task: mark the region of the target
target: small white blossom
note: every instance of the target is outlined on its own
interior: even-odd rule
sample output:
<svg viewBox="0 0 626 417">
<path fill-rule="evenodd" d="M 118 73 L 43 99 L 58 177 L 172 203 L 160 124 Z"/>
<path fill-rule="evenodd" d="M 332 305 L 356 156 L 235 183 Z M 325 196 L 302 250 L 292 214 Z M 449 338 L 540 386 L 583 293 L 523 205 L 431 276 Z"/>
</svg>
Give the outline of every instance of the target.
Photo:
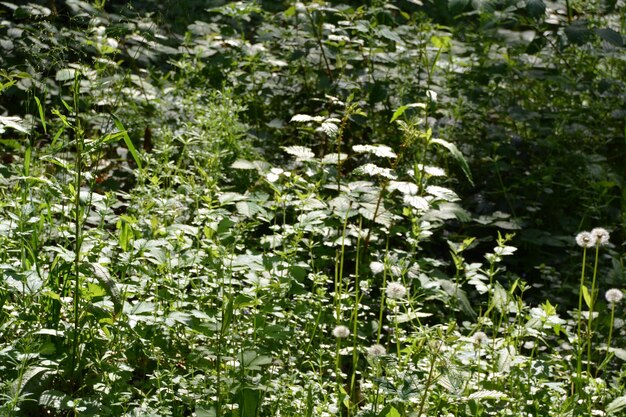
<svg viewBox="0 0 626 417">
<path fill-rule="evenodd" d="M 620 302 L 623 298 L 623 294 L 621 290 L 615 288 L 611 288 L 613 289 L 610 289 L 606 292 L 605 297 L 607 301 L 608 302 L 612 304 L 616 304 Z"/>
<path fill-rule="evenodd" d="M 594 246 L 595 244 L 595 240 L 591 234 L 591 233 L 585 231 L 580 233 L 576 236 L 576 243 L 581 247 L 586 248 L 590 248 Z"/>
<path fill-rule="evenodd" d="M 606 229 L 602 228 L 593 228 L 590 233 L 596 245 L 604 246 L 604 245 L 608 244 L 610 235 L 609 234 L 609 233 Z"/>
<path fill-rule="evenodd" d="M 398 282 L 392 282 L 387 285 L 386 292 L 387 297 L 391 299 L 401 299 L 405 297 L 407 292 L 406 288 L 402 283 Z"/>
<path fill-rule="evenodd" d="M 332 333 L 334 337 L 339 338 L 345 338 L 349 337 L 350 333 L 350 331 L 347 326 L 342 325 L 338 325 L 333 329 Z"/>
<path fill-rule="evenodd" d="M 372 357 L 376 357 L 381 356 L 386 354 L 386 350 L 383 345 L 378 344 L 374 344 L 367 349 L 367 354 Z"/>
</svg>

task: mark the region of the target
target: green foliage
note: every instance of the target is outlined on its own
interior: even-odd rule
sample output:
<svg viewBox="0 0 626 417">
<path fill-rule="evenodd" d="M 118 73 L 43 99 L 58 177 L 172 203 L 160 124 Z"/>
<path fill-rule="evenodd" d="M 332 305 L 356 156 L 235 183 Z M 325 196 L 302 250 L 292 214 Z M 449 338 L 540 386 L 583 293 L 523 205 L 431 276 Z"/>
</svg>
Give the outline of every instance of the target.
<svg viewBox="0 0 626 417">
<path fill-rule="evenodd" d="M 599 296 L 623 281 L 622 258 L 617 245 L 624 233 L 623 110 L 623 10 L 606 3 L 526 1 L 212 2 L 94 2 L 60 1 L 0 4 L 0 278 L 0 415 L 109 416 L 402 416 L 618 415 L 623 409 L 624 313 L 615 302 Z M 613 245 L 596 244 L 594 264 L 573 247 L 573 236 L 581 227 L 610 224 Z"/>
</svg>

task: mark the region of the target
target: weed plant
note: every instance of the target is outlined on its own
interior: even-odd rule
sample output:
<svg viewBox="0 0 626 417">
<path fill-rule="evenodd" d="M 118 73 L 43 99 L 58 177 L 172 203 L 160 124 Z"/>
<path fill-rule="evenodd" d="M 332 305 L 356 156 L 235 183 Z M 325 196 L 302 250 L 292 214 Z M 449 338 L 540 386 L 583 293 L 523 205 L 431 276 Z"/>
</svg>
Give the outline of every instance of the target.
<svg viewBox="0 0 626 417">
<path fill-rule="evenodd" d="M 620 415 L 626 407 L 623 364 L 626 359 L 623 290 L 602 274 L 619 249 L 603 227 L 577 234 L 573 226 L 562 256 L 582 248 L 576 304 L 561 306 L 548 297 L 536 302 L 536 285 L 510 268 L 523 218 L 510 198 L 510 212 L 472 213 L 456 190 L 483 184 L 451 134 L 457 133 L 454 118 L 472 110 L 448 96 L 448 85 L 462 86 L 476 74 L 459 70 L 453 28 L 433 24 L 436 6 L 406 9 L 382 2 L 360 7 L 319 2 L 289 6 L 272 18 L 264 2 L 233 2 L 205 11 L 175 46 L 165 41 L 168 27 L 159 27 L 146 16 L 126 15 L 111 6 L 67 1 L 66 16 L 45 6 L 1 4 L 11 12 L 0 47 L 9 51 L 0 60 L 12 68 L 0 72 L 0 106 L 12 115 L 0 116 L 1 145 L 7 150 L 0 174 L 0 416 L 327 416 L 376 417 L 417 416 L 537 416 Z M 469 22 L 490 28 L 498 14 L 490 10 L 470 12 L 470 2 L 449 2 L 448 19 L 467 11 Z M 488 32 L 472 57 L 480 65 L 492 64 L 491 47 L 498 45 Z M 507 9 L 509 16 L 536 22 L 543 1 L 529 1 L 523 10 Z M 22 32 L 53 32 L 60 42 L 54 49 Z M 507 184 L 504 168 L 495 173 L 506 201 L 521 183 Z M 38 71 L 24 72 L 27 49 L 38 45 Z M 73 33 L 80 34 L 74 48 L 61 47 Z M 67 18 L 72 29 L 60 29 L 57 20 Z"/>
</svg>

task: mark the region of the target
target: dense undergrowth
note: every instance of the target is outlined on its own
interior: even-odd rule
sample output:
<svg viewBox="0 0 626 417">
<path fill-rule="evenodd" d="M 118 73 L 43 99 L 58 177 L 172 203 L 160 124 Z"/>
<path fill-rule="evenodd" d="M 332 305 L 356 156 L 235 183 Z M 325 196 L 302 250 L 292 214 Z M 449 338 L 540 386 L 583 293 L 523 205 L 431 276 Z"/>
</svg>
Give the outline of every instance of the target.
<svg viewBox="0 0 626 417">
<path fill-rule="evenodd" d="M 0 2 L 0 414 L 10 416 L 454 416 L 539 416 L 618 415 L 626 408 L 623 294 L 624 180 L 624 2 L 473 1 L 269 2 L 138 2 L 55 0 L 48 2 Z"/>
</svg>

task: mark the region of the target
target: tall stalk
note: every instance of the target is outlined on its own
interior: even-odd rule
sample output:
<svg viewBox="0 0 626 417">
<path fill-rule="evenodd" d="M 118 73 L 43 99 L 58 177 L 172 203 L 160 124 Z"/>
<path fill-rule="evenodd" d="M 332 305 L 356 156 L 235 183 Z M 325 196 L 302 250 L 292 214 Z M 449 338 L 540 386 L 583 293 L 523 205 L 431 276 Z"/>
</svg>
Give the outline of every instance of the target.
<svg viewBox="0 0 626 417">
<path fill-rule="evenodd" d="M 74 264 L 74 278 L 73 307 L 74 311 L 73 324 L 74 331 L 72 345 L 71 368 L 78 379 L 80 375 L 79 368 L 79 354 L 80 312 L 80 270 L 82 239 L 82 214 L 80 196 L 81 185 L 83 180 L 83 167 L 84 133 L 82 129 L 79 114 L 79 74 L 77 74 L 74 80 L 73 89 L 73 106 L 75 121 L 74 119 L 73 131 L 75 138 L 75 162 L 74 169 L 75 173 L 74 180 Z M 80 385 L 80 381 L 76 381 L 76 385 Z"/>
</svg>

